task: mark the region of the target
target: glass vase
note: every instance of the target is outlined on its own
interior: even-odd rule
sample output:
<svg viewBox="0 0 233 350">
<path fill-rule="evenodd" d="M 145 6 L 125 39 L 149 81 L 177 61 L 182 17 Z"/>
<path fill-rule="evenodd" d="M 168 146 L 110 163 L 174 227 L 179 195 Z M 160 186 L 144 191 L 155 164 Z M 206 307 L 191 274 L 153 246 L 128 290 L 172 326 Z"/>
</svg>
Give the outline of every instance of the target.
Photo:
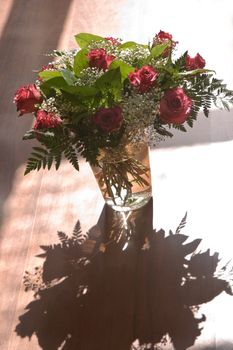
<svg viewBox="0 0 233 350">
<path fill-rule="evenodd" d="M 116 151 L 112 149 L 103 149 L 98 161 L 99 165 L 97 166 L 92 166 L 92 170 L 94 174 L 105 201 L 113 210 L 120 211 L 129 211 L 138 209 L 148 203 L 152 195 L 151 178 L 149 155 L 149 149 L 146 143 L 137 143 L 127 144 L 124 148 L 116 153 Z"/>
</svg>

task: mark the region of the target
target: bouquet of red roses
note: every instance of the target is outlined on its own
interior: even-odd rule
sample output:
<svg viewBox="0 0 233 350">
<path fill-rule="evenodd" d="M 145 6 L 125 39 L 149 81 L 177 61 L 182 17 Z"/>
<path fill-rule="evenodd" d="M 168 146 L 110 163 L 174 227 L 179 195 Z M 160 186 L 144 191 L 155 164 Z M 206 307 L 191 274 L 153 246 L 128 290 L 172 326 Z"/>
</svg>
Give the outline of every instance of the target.
<svg viewBox="0 0 233 350">
<path fill-rule="evenodd" d="M 36 82 L 19 88 L 14 97 L 14 101 L 21 116 L 27 113 L 33 113 L 35 120 L 32 130 L 27 131 L 23 139 L 35 139 L 42 145 L 34 148 L 28 162 L 25 175 L 32 170 L 49 167 L 55 162 L 55 168 L 59 167 L 62 156 L 66 157 L 77 170 L 79 153 L 93 165 L 98 165 L 102 150 L 110 149 L 119 153 L 127 143 L 141 141 L 152 142 L 164 137 L 172 137 L 171 129 L 175 128 L 185 132 L 187 126 L 192 127 L 201 109 L 207 118 L 213 102 L 217 107 L 229 109 L 229 103 L 233 103 L 233 92 L 227 89 L 226 85 L 214 76 L 214 72 L 205 68 L 205 60 L 198 54 L 191 58 L 187 51 L 181 57 L 174 59 L 173 54 L 177 45 L 171 34 L 161 31 L 146 45 L 130 41 L 124 43 L 119 39 L 110 37 L 104 38 L 96 35 L 81 33 L 74 36 L 80 48 L 71 50 L 53 52 L 54 60 L 40 70 Z"/>
</svg>

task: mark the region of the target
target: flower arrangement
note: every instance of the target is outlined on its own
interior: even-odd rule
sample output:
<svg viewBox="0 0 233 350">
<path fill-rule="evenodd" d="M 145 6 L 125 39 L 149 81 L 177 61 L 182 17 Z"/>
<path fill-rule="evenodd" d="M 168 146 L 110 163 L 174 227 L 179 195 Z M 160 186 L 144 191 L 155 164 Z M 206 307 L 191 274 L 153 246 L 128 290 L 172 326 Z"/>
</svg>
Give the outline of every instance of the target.
<svg viewBox="0 0 233 350">
<path fill-rule="evenodd" d="M 212 104 L 229 110 L 229 104 L 233 103 L 233 94 L 222 81 L 216 78 L 213 71 L 205 68 L 205 59 L 199 54 L 191 58 L 187 51 L 177 59 L 173 58 L 177 43 L 169 33 L 160 30 L 149 44 L 145 45 L 130 41 L 126 42 L 110 37 L 105 38 L 87 33 L 81 33 L 74 36 L 80 48 L 64 51 L 54 51 L 51 55 L 56 58 L 40 70 L 36 82 L 19 88 L 14 97 L 14 101 L 21 116 L 28 113 L 33 113 L 35 117 L 35 123 L 31 131 L 27 131 L 23 139 L 37 139 L 42 146 L 33 147 L 33 151 L 28 161 L 25 173 L 42 168 L 51 168 L 53 162 L 58 170 L 63 154 L 75 168 L 79 169 L 78 155 L 82 156 L 92 165 L 99 165 L 107 153 L 102 151 L 109 150 L 112 159 L 122 153 L 128 143 L 137 144 L 141 141 L 148 142 L 154 142 L 166 137 L 172 137 L 172 127 L 185 132 L 187 127 L 192 127 L 201 109 L 207 118 Z"/>
</svg>

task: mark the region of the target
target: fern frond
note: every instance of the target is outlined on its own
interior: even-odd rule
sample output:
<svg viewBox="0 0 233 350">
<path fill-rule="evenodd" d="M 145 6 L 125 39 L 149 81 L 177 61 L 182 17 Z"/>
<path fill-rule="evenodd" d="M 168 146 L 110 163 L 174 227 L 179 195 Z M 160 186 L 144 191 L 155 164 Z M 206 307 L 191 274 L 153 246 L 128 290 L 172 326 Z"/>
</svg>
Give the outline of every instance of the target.
<svg viewBox="0 0 233 350">
<path fill-rule="evenodd" d="M 87 233 L 83 233 L 81 229 L 81 225 L 79 220 L 78 220 L 73 230 L 72 236 L 72 240 L 76 242 L 80 245 L 84 243 L 86 240 L 88 236 L 88 234 Z"/>
<path fill-rule="evenodd" d="M 73 166 L 76 170 L 79 170 L 78 156 L 76 152 L 76 149 L 71 145 L 67 145 L 67 146 L 64 150 L 64 154 L 65 156 Z"/>
<path fill-rule="evenodd" d="M 69 243 L 69 238 L 64 232 L 60 231 L 56 232 L 58 233 L 59 240 L 62 242 L 60 243 L 67 244 Z"/>
<path fill-rule="evenodd" d="M 177 228 L 175 232 L 175 234 L 179 234 L 182 228 L 183 229 L 185 227 L 187 218 L 187 212 L 186 212 L 180 223 Z"/>
</svg>

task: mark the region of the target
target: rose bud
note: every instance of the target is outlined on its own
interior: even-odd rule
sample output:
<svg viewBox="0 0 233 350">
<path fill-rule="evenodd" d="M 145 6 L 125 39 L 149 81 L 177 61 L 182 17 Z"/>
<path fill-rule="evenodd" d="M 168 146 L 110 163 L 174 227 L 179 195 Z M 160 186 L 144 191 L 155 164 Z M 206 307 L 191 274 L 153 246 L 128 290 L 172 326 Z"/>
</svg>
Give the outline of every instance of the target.
<svg viewBox="0 0 233 350">
<path fill-rule="evenodd" d="M 91 67 L 97 68 L 99 70 L 107 70 L 112 61 L 114 60 L 115 56 L 111 55 L 108 55 L 105 50 L 100 48 L 101 49 L 94 49 L 92 50 L 88 53 L 89 65 Z"/>
<path fill-rule="evenodd" d="M 178 42 L 173 41 L 173 38 L 171 34 L 160 30 L 161 31 L 157 34 L 155 36 L 153 40 L 152 47 L 157 46 L 155 45 L 165 44 L 170 42 L 170 43 L 166 49 L 164 51 L 162 55 L 164 58 L 168 56 L 170 52 L 171 49 L 175 47 Z"/>
<path fill-rule="evenodd" d="M 34 128 L 35 130 L 40 129 L 54 128 L 60 125 L 62 122 L 61 118 L 57 115 L 56 114 L 51 112 L 47 112 L 43 110 L 39 110 L 36 115 L 36 124 L 35 122 Z"/>
<path fill-rule="evenodd" d="M 119 41 L 116 39 L 112 37 L 107 37 L 104 39 L 112 43 L 112 45 L 117 46 L 121 44 L 120 41 Z"/>
<path fill-rule="evenodd" d="M 28 84 L 28 85 L 20 87 L 16 92 L 13 101 L 16 105 L 17 107 L 17 111 L 20 111 L 20 116 L 24 114 L 35 112 L 38 109 L 34 106 L 42 102 L 42 97 L 40 93 L 34 84 Z"/>
<path fill-rule="evenodd" d="M 140 94 L 141 93 L 148 92 L 155 85 L 156 79 L 158 75 L 157 71 L 152 67 L 150 66 L 143 66 L 142 68 L 137 70 L 134 72 L 129 73 L 128 78 L 132 86 L 136 88 Z"/>
<path fill-rule="evenodd" d="M 206 63 L 205 61 L 199 53 L 197 53 L 197 55 L 193 58 L 192 58 L 188 55 L 187 54 L 185 60 L 186 68 L 187 70 L 191 70 L 200 69 L 204 68 Z"/>
<path fill-rule="evenodd" d="M 172 35 L 169 33 L 165 32 L 161 30 L 160 31 L 157 35 L 156 33 L 156 37 L 154 38 L 156 38 L 158 42 L 163 43 L 165 41 L 172 41 Z"/>
<path fill-rule="evenodd" d="M 186 121 L 190 114 L 192 105 L 192 100 L 185 94 L 183 89 L 178 87 L 177 88 L 173 88 L 166 91 L 165 92 L 160 102 L 160 117 L 163 121 L 167 123 L 180 124 L 184 123 Z"/>
<path fill-rule="evenodd" d="M 116 106 L 117 107 L 109 108 L 103 108 L 98 110 L 93 117 L 93 122 L 101 129 L 106 132 L 113 132 L 119 130 L 122 124 L 123 120 L 122 110 L 120 107 Z"/>
</svg>

